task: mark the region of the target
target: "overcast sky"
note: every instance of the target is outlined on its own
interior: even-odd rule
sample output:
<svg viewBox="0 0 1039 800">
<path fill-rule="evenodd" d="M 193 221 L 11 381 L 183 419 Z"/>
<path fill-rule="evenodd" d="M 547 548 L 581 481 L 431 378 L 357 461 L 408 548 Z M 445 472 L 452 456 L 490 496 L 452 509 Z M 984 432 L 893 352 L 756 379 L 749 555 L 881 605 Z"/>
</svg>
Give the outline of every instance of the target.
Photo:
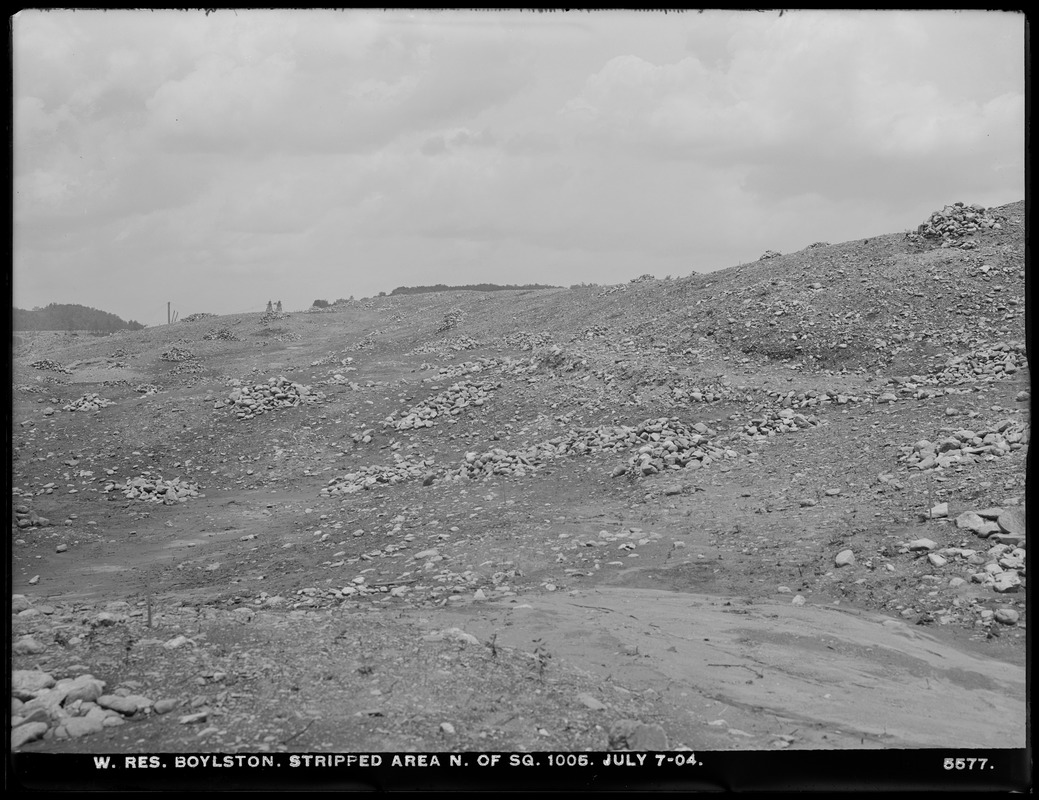
<svg viewBox="0 0 1039 800">
<path fill-rule="evenodd" d="M 623 282 L 647 272 L 658 277 L 711 271 L 755 259 L 768 248 L 791 253 L 819 240 L 834 242 L 915 228 L 932 211 L 954 201 L 998 205 L 1024 199 L 1024 15 L 1001 12 L 582 12 L 220 11 L 207 15 L 200 11 L 23 11 L 13 18 L 14 118 L 14 306 L 81 303 L 150 325 L 165 323 L 167 301 L 181 314 L 263 311 L 269 298 L 299 311 L 317 299 L 358 298 L 418 284 Z"/>
</svg>

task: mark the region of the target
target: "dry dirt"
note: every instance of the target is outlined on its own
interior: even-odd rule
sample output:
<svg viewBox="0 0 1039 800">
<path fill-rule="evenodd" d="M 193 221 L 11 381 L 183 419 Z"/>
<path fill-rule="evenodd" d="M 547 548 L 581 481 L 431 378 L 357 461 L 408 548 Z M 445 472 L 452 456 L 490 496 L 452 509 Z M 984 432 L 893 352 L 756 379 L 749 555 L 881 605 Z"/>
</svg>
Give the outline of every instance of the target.
<svg viewBox="0 0 1039 800">
<path fill-rule="evenodd" d="M 569 290 L 389 296 L 335 306 L 325 312 L 213 317 L 109 337 L 20 333 L 13 353 L 12 504 L 38 515 L 33 524 L 11 525 L 14 670 L 42 670 L 57 680 L 93 674 L 110 693 L 166 700 L 170 710 L 146 707 L 88 735 L 69 735 L 60 724 L 91 705 L 56 711 L 19 753 L 367 753 L 854 750 L 1026 747 L 1026 568 L 1011 592 L 971 578 L 1008 554 L 953 522 L 962 511 L 1024 508 L 1029 413 L 1027 361 L 1019 370 L 891 384 L 893 376 L 938 376 L 950 358 L 1025 339 L 1023 204 L 1014 204 L 974 250 L 912 248 L 901 234 L 817 248 L 704 276 Z M 633 426 L 662 417 L 710 427 L 711 443 L 730 453 L 693 468 L 613 476 L 637 448 L 569 453 L 520 474 L 452 479 L 468 453 L 518 449 L 604 424 Z M 1004 421 L 1027 433 L 1014 449 L 926 471 L 906 466 L 899 448 Z M 324 394 L 324 399 L 242 419 L 228 403 L 232 388 L 283 376 Z M 431 427 L 397 430 L 383 422 L 461 381 L 500 381 L 485 403 L 438 416 Z M 365 466 L 425 462 L 414 478 L 333 497 L 320 490 Z M 166 505 L 125 497 L 124 482 L 140 476 L 195 483 L 200 494 Z M 755 437 L 746 425 L 790 404 L 818 424 Z M 62 410 L 90 392 L 114 403 L 94 411 Z M 491 358 L 481 373 L 437 375 L 439 368 Z M 798 393 L 813 391 L 836 402 L 799 406 Z M 193 354 L 187 361 L 162 360 L 173 346 Z M 545 335 L 530 350 L 516 332 Z M 855 561 L 842 567 L 834 559 L 848 549 Z M 928 515 L 942 501 L 948 515 Z"/>
</svg>

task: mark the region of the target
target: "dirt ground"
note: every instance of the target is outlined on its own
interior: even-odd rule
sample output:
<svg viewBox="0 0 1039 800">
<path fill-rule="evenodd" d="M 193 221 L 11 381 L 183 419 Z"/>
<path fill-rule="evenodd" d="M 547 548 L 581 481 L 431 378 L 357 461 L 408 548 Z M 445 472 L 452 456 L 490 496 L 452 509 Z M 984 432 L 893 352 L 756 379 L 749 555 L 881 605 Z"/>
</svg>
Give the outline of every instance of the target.
<svg viewBox="0 0 1039 800">
<path fill-rule="evenodd" d="M 881 401 L 892 366 L 815 369 L 705 341 L 697 352 L 665 351 L 638 333 L 641 308 L 667 305 L 642 285 L 630 288 L 620 320 L 612 294 L 595 313 L 562 291 L 512 299 L 468 293 L 379 298 L 329 313 L 216 317 L 112 337 L 26 335 L 15 351 L 12 427 L 12 674 L 45 673 L 57 683 L 94 676 L 103 695 L 32 710 L 32 692 L 14 696 L 18 754 L 637 753 L 1024 749 L 1026 745 L 1027 576 L 1023 534 L 1001 550 L 955 520 L 966 511 L 1025 511 L 1029 379 L 1025 368 Z M 693 467 L 638 474 L 638 448 L 572 450 L 528 469 L 472 479 L 453 476 L 468 454 L 565 439 L 571 431 L 660 419 L 707 425 L 716 457 Z M 932 470 L 907 467 L 904 448 L 966 428 L 994 431 L 1006 420 L 1001 436 L 1027 431 L 1018 446 Z M 408 408 L 458 382 L 489 377 L 501 383 L 483 403 L 440 414 L 429 428 L 395 428 Z M 550 309 L 562 322 L 546 331 L 584 366 L 516 346 L 502 303 Z M 325 397 L 241 419 L 228 396 L 236 388 L 281 376 Z M 416 477 L 328 495 L 362 466 L 413 464 Z M 127 496 L 128 481 L 177 478 L 198 492 L 167 504 Z M 783 407 L 815 419 L 803 428 L 751 435 L 746 426 Z M 941 356 L 980 352 L 982 341 L 950 325 L 931 336 Z M 675 400 L 675 365 L 706 386 L 726 386 L 713 401 Z M 1024 293 L 1006 238 L 979 252 L 1006 259 L 1006 287 Z M 833 392 L 833 402 L 799 406 L 780 399 L 789 391 Z M 971 575 L 1012 571 L 1021 581 L 1005 592 Z M 94 411 L 64 410 L 89 392 L 112 402 Z M 437 335 L 434 328 L 457 305 L 469 323 Z M 481 359 L 486 370 L 457 377 L 438 370 Z M 604 342 L 585 333 L 595 319 L 616 330 Z M 917 353 L 917 369 L 937 371 L 946 361 Z M 504 358 L 532 361 L 527 373 L 500 367 Z M 173 345 L 194 352 L 184 362 L 163 359 Z M 587 315 L 576 321 L 559 309 L 568 301 Z M 112 698 L 136 698 L 136 711 L 119 710 Z M 451 349 L 464 331 L 479 347 Z M 94 708 L 99 727 L 76 727 Z M 1005 322 L 1008 342 L 1024 321 Z M 235 338 L 203 337 L 219 327 Z M 542 329 L 529 315 L 520 327 Z"/>
</svg>

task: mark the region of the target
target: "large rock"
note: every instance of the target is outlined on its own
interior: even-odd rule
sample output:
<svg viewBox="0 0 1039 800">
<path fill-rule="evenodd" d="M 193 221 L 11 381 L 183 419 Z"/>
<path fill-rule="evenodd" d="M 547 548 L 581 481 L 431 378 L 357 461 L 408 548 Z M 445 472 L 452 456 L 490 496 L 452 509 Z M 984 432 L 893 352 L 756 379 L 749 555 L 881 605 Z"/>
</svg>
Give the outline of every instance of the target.
<svg viewBox="0 0 1039 800">
<path fill-rule="evenodd" d="M 1026 520 L 1024 507 L 1009 507 L 1002 512 L 996 520 L 1001 530 L 1005 533 L 1017 535 L 1024 537 L 1026 532 Z"/>
</svg>

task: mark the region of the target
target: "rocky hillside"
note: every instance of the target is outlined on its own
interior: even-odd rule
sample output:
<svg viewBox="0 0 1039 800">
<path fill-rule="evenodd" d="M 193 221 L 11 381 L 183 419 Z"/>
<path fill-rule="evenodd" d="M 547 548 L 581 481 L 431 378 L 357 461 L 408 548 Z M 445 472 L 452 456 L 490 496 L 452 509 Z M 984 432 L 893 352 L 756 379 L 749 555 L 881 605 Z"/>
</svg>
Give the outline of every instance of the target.
<svg viewBox="0 0 1039 800">
<path fill-rule="evenodd" d="M 158 752 L 737 749 L 862 747 L 1019 746 L 1026 624 L 1025 467 L 1030 436 L 1024 203 L 994 208 L 950 204 L 907 232 L 810 247 L 703 275 L 566 289 L 400 294 L 296 311 L 218 316 L 199 311 L 172 325 L 98 338 L 27 334 L 14 348 L 12 487 L 16 745 L 28 752 L 120 752 L 145 738 Z M 700 603 L 715 646 L 740 625 L 743 604 L 775 621 L 771 632 L 738 632 L 692 674 L 666 597 Z M 832 685 L 846 704 L 821 703 L 815 694 L 831 678 L 803 671 L 840 657 L 833 670 L 863 669 L 869 680 Z M 878 698 L 898 696 L 899 720 L 876 713 Z M 854 641 L 841 638 L 846 614 L 856 614 Z"/>
</svg>

